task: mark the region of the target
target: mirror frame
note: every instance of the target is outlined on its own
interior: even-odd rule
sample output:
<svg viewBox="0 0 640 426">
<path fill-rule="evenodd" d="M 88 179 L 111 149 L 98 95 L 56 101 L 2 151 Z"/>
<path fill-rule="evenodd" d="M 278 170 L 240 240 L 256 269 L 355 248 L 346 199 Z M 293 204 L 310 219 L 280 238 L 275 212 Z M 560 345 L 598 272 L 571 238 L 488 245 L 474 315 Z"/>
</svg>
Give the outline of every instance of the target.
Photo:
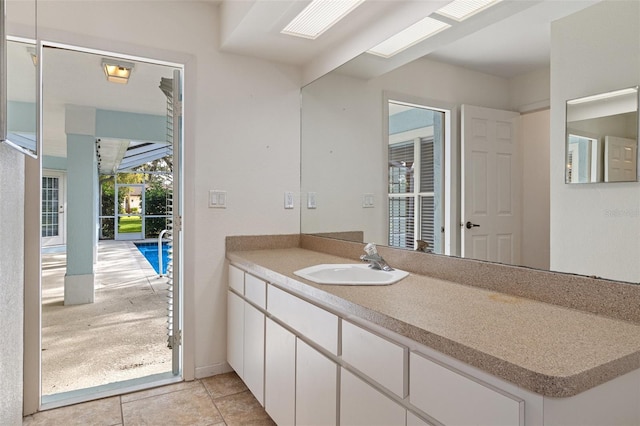
<svg viewBox="0 0 640 426">
<path fill-rule="evenodd" d="M 632 183 L 640 181 L 640 149 L 637 148 L 640 146 L 640 89 L 637 85 L 633 86 L 566 100 L 565 105 L 565 138 L 564 181 L 565 184 L 600 184 L 623 183 Z M 622 181 L 608 181 L 604 179 L 605 173 L 604 169 L 605 157 L 605 145 L 604 136 L 593 135 L 588 131 L 583 131 L 569 127 L 571 122 L 568 119 L 570 106 L 577 101 L 584 101 L 584 103 L 605 99 L 607 94 L 613 94 L 617 92 L 635 91 L 635 109 L 636 117 L 634 125 L 636 132 L 635 143 L 636 141 L 636 177 L 634 180 Z M 597 151 L 599 167 L 598 176 L 602 175 L 602 179 L 585 181 L 586 182 L 571 182 L 569 179 L 569 139 L 570 135 L 582 136 L 586 139 L 597 139 Z M 593 167 L 590 161 L 589 168 Z M 621 96 L 626 93 L 620 93 Z"/>
</svg>

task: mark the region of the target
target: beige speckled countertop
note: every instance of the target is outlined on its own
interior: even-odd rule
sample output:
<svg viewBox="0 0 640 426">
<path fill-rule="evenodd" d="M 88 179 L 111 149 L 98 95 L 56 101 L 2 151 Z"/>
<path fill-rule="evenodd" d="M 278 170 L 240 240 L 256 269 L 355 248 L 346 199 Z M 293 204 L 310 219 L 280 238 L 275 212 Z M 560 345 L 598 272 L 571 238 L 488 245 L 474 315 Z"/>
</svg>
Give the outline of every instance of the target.
<svg viewBox="0 0 640 426">
<path fill-rule="evenodd" d="M 640 367 L 640 325 L 573 309 L 412 273 L 400 282 L 389 286 L 351 286 L 319 285 L 295 276 L 292 271 L 322 263 L 354 263 L 354 260 L 300 248 L 261 249 L 226 253 L 230 262 L 251 273 L 329 308 L 365 319 L 532 391 L 546 396 L 565 397 L 574 395 Z"/>
</svg>

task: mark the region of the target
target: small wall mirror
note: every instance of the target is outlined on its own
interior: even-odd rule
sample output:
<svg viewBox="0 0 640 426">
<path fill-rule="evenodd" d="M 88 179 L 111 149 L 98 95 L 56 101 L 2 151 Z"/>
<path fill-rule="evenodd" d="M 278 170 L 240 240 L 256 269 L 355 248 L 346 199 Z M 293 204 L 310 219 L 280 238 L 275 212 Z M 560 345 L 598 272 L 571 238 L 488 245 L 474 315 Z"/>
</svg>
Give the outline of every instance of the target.
<svg viewBox="0 0 640 426">
<path fill-rule="evenodd" d="M 629 88 L 566 101 L 566 168 L 565 183 L 634 182 L 638 181 L 638 87 Z"/>
</svg>

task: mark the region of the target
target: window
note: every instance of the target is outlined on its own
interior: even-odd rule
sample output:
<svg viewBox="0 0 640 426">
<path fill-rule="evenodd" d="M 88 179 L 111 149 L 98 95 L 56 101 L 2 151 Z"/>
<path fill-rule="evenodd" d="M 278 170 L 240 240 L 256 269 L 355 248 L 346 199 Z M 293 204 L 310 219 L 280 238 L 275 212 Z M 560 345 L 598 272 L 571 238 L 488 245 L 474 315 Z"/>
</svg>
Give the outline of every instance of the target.
<svg viewBox="0 0 640 426">
<path fill-rule="evenodd" d="M 426 246 L 423 251 L 442 253 L 443 214 L 442 209 L 442 187 L 443 175 L 442 158 L 444 134 L 443 130 L 444 112 L 389 101 L 389 145 L 388 149 L 389 197 L 389 223 L 388 244 L 393 247 L 409 249 L 417 249 Z"/>
</svg>

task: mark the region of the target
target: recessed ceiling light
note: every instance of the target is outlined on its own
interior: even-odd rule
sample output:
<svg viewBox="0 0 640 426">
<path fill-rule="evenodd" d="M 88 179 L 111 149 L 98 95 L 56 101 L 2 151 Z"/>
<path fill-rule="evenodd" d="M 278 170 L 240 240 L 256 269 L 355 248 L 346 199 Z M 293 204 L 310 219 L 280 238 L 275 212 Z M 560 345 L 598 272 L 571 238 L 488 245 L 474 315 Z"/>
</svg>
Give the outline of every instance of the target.
<svg viewBox="0 0 640 426">
<path fill-rule="evenodd" d="M 454 0 L 454 1 L 437 10 L 436 13 L 448 17 L 457 21 L 462 21 L 483 10 L 497 3 L 502 0 Z"/>
<path fill-rule="evenodd" d="M 361 4 L 365 0 L 314 0 L 283 29 L 281 33 L 294 36 L 311 39 L 315 39 L 343 18 Z"/>
<path fill-rule="evenodd" d="M 127 84 L 132 70 L 134 68 L 134 64 L 126 62 L 117 61 L 109 59 L 102 59 L 102 66 L 106 77 L 109 82 L 124 84 Z"/>
<path fill-rule="evenodd" d="M 438 33 L 450 27 L 452 25 L 427 17 L 391 37 L 368 51 L 369 53 L 383 57 L 388 58 Z"/>
</svg>

